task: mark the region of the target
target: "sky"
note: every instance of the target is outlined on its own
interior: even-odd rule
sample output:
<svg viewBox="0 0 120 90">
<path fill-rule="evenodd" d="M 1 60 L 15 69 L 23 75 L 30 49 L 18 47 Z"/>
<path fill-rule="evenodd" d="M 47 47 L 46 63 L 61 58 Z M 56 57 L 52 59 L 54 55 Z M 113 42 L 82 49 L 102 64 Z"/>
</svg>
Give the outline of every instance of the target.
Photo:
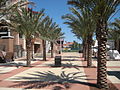
<svg viewBox="0 0 120 90">
<path fill-rule="evenodd" d="M 80 43 L 81 43 L 81 41 L 75 37 L 73 33 L 72 33 L 70 28 L 68 28 L 68 25 L 64 24 L 62 24 L 66 21 L 60 18 L 62 17 L 60 16 L 70 13 L 69 8 L 70 7 L 72 6 L 68 5 L 67 4 L 67 0 L 30 0 L 28 1 L 33 1 L 35 4 L 35 6 L 28 6 L 33 8 L 33 10 L 38 11 L 42 9 L 43 7 L 45 10 L 46 15 L 50 16 L 53 20 L 55 22 L 62 28 L 62 32 L 66 33 L 65 34 L 64 36 L 65 36 L 64 42 L 65 41 L 71 42 L 75 40 L 76 41 Z M 114 18 L 116 18 L 120 17 L 120 11 L 111 19 L 110 20 L 110 21 L 114 21 Z M 118 7 L 119 8 L 120 10 L 120 7 Z"/>
<path fill-rule="evenodd" d="M 72 42 L 74 40 L 78 42 L 80 42 L 80 40 L 75 37 L 73 33 L 71 33 L 71 29 L 70 28 L 69 29 L 67 25 L 63 24 L 65 20 L 61 19 L 61 16 L 66 14 L 71 13 L 69 11 L 69 7 L 71 6 L 67 5 L 67 0 L 28 0 L 31 1 L 35 2 L 36 5 L 33 7 L 32 5 L 33 10 L 38 11 L 42 9 L 43 7 L 45 10 L 46 15 L 50 16 L 53 20 L 55 22 L 62 28 L 62 32 L 66 33 L 65 34 L 64 37 L 65 35 L 64 41 Z"/>
</svg>

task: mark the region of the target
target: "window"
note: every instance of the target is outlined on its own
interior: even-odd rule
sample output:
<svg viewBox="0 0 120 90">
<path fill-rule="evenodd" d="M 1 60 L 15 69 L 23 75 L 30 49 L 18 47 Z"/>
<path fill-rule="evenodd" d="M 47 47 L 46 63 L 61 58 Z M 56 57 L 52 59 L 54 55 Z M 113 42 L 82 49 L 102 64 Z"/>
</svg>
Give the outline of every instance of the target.
<svg viewBox="0 0 120 90">
<path fill-rule="evenodd" d="M 19 34 L 19 38 L 23 38 L 23 35 L 21 34 Z"/>
<path fill-rule="evenodd" d="M 8 36 L 8 29 L 6 28 L 2 29 L 4 28 L 0 29 L 0 37 L 4 36 Z"/>
</svg>

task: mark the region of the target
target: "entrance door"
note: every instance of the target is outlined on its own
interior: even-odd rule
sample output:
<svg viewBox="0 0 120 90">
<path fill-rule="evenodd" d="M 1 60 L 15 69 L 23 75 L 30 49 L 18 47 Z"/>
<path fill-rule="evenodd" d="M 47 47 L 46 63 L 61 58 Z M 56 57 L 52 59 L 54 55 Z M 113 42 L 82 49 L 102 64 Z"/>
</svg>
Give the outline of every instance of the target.
<svg viewBox="0 0 120 90">
<path fill-rule="evenodd" d="M 40 44 L 34 44 L 34 53 L 36 53 L 40 52 Z"/>
</svg>

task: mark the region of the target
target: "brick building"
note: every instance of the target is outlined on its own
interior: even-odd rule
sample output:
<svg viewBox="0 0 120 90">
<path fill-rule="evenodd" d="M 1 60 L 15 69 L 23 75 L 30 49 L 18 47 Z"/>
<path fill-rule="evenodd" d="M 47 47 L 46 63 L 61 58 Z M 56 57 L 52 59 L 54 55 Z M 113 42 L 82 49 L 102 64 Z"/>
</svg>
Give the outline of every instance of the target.
<svg viewBox="0 0 120 90">
<path fill-rule="evenodd" d="M 14 54 L 14 58 L 18 58 L 27 55 L 25 54 L 26 52 L 26 43 L 25 38 L 22 34 L 21 36 L 20 34 L 9 29 L 8 28 L 8 23 L 6 23 L 11 21 L 7 20 L 6 21 L 6 16 L 5 16 L 1 18 L 0 19 L 0 26 L 4 26 L 4 28 L 0 28 L 0 50 L 7 52 L 13 52 Z M 34 39 L 34 44 L 32 49 L 33 51 L 33 53 L 37 53 L 42 51 L 42 40 L 38 38 Z M 12 4 L 20 0 L 10 0 L 5 4 L 7 5 Z"/>
</svg>

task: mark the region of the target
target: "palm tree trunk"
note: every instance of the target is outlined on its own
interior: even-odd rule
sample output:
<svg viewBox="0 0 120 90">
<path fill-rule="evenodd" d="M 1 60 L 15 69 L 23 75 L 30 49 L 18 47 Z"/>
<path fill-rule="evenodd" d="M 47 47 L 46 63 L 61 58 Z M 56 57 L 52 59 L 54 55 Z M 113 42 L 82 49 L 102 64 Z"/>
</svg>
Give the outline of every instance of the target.
<svg viewBox="0 0 120 90">
<path fill-rule="evenodd" d="M 85 50 L 84 59 L 86 62 L 87 58 L 88 52 L 87 54 L 88 50 L 88 45 L 86 40 L 85 43 Z"/>
<path fill-rule="evenodd" d="M 53 55 L 53 42 L 51 42 L 51 58 L 55 57 Z"/>
<path fill-rule="evenodd" d="M 30 57 L 31 59 L 30 53 L 31 41 L 32 40 L 26 40 L 26 44 L 27 54 L 27 61 L 26 65 L 29 66 L 30 66 L 31 62 Z"/>
<path fill-rule="evenodd" d="M 106 56 L 106 50 L 107 36 L 107 29 L 106 28 L 107 24 L 101 20 L 100 20 L 97 26 L 98 30 L 97 31 L 98 45 L 98 60 L 96 61 L 98 61 L 97 76 L 97 84 L 99 88 L 108 88 L 107 77 L 107 70 L 106 65 L 107 61 Z"/>
<path fill-rule="evenodd" d="M 118 50 L 120 54 L 120 38 L 118 41 Z"/>
<path fill-rule="evenodd" d="M 83 52 L 82 56 L 84 59 L 85 53 L 85 48 L 83 44 Z"/>
<path fill-rule="evenodd" d="M 83 52 L 82 56 L 84 59 L 85 53 L 85 45 L 83 40 Z"/>
<path fill-rule="evenodd" d="M 32 55 L 32 59 L 34 59 L 34 42 L 32 42 L 31 45 L 32 53 L 31 51 Z"/>
<path fill-rule="evenodd" d="M 89 35 L 88 38 L 87 42 L 88 40 L 88 48 L 87 55 L 88 53 L 87 58 L 87 67 L 91 67 L 92 65 L 92 35 Z"/>
<path fill-rule="evenodd" d="M 43 60 L 46 61 L 46 41 L 44 40 L 42 40 L 43 48 Z"/>
</svg>

